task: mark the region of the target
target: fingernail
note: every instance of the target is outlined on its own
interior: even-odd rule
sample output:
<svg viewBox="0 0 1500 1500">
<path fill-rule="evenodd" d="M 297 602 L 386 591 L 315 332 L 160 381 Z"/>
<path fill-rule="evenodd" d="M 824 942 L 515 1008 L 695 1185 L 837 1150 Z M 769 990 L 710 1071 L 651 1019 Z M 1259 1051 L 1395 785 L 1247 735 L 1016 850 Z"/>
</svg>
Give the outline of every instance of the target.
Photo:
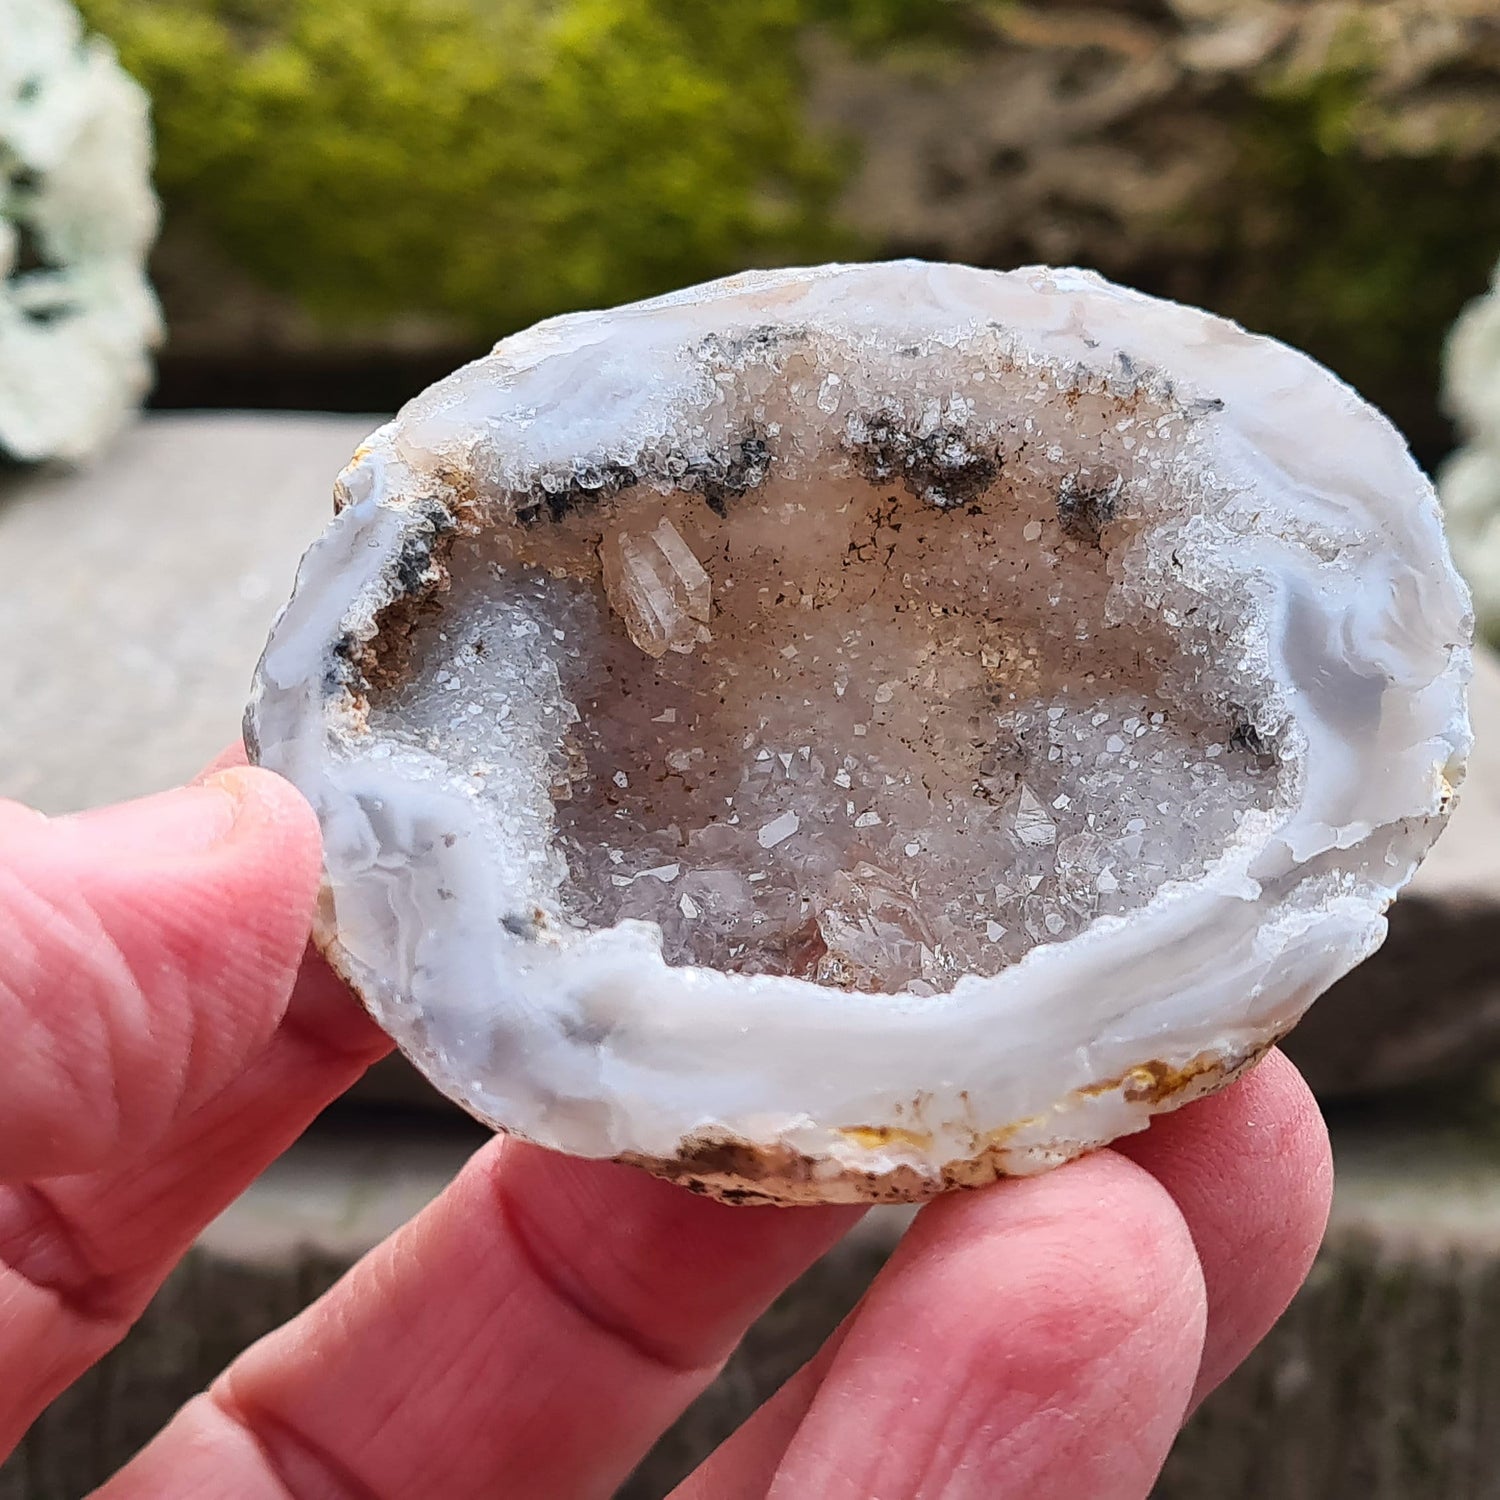
<svg viewBox="0 0 1500 1500">
<path fill-rule="evenodd" d="M 241 809 L 243 793 L 230 776 L 221 775 L 195 785 L 85 812 L 57 820 L 57 824 L 85 832 L 96 850 L 121 855 L 188 855 L 206 851 L 224 840 L 233 828 Z"/>
</svg>

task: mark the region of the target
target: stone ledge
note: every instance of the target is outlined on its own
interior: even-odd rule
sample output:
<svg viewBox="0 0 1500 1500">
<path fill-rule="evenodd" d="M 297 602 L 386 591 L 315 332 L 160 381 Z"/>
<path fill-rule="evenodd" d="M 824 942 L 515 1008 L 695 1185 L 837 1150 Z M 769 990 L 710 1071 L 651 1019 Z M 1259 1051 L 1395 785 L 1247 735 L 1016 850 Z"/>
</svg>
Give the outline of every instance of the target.
<svg viewBox="0 0 1500 1500">
<path fill-rule="evenodd" d="M 1190 1423 L 1168 1463 L 1154 1500 L 1491 1500 L 1500 1463 L 1500 1326 L 1500 1121 L 1490 1106 L 1469 1119 L 1415 1126 L 1402 1118 L 1345 1121 L 1334 1132 L 1339 1174 L 1330 1234 L 1309 1283 L 1265 1344 Z M 320 1123 L 208 1230 L 120 1348 L 45 1414 L 0 1474 L 0 1500 L 72 1500 L 102 1480 L 243 1347 L 320 1295 L 357 1256 L 440 1191 L 485 1133 L 463 1122 L 383 1113 Z M 877 1214 L 789 1290 L 758 1323 L 714 1386 L 665 1437 L 621 1493 L 622 1500 L 656 1500 L 814 1352 L 875 1276 L 909 1216 L 897 1211 Z"/>
<path fill-rule="evenodd" d="M 298 558 L 331 518 L 333 478 L 380 418 L 227 414 L 147 418 L 85 469 L 0 471 L 0 552 L 9 570 L 0 595 L 0 640 L 21 645 L 0 653 L 0 793 L 56 814 L 153 791 L 188 778 L 238 736 L 250 679 L 273 617 L 290 592 Z"/>
</svg>

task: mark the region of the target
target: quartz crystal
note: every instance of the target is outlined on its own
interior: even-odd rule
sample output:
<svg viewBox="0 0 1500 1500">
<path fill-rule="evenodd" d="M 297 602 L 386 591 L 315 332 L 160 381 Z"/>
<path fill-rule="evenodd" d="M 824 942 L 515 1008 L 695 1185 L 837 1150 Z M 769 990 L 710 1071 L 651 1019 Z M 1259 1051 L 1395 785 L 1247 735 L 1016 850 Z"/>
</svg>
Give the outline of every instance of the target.
<svg viewBox="0 0 1500 1500">
<path fill-rule="evenodd" d="M 144 261 L 156 229 L 156 204 L 150 186 L 151 144 L 145 93 L 121 71 L 107 42 L 84 35 L 77 14 L 65 0 L 0 0 L 0 451 L 22 460 L 83 458 L 114 434 L 135 407 L 150 382 L 149 350 L 160 334 L 158 308 L 145 278 Z"/>
<path fill-rule="evenodd" d="M 515 337 L 422 395 L 364 445 L 338 483 L 338 518 L 309 553 L 262 661 L 246 727 L 251 753 L 308 794 L 325 830 L 326 888 L 316 939 L 374 1013 L 440 1088 L 491 1123 L 564 1151 L 629 1159 L 737 1201 L 907 1198 L 1061 1162 L 1235 1076 L 1384 935 L 1383 911 L 1441 827 L 1467 752 L 1468 599 L 1450 564 L 1433 494 L 1386 421 L 1305 356 L 1217 319 L 1066 270 L 990 271 L 908 262 L 749 274 L 628 308 L 556 319 Z"/>
</svg>

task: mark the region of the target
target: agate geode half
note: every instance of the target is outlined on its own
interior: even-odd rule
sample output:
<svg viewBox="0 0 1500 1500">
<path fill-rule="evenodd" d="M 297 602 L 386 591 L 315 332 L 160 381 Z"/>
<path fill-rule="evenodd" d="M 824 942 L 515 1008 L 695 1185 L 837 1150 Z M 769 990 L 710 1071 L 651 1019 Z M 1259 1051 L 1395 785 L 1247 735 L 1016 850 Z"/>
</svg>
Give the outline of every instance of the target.
<svg viewBox="0 0 1500 1500">
<path fill-rule="evenodd" d="M 492 1124 L 569 1153 L 626 1158 L 733 1200 L 904 1199 L 1059 1163 L 1227 1080 L 1287 1030 L 1316 995 L 1381 941 L 1385 908 L 1437 833 L 1462 771 L 1471 619 L 1429 488 L 1388 422 L 1307 357 L 1203 313 L 1140 296 L 1082 272 L 899 264 L 749 274 L 632 307 L 554 319 L 426 391 L 360 449 L 338 484 L 338 518 L 309 553 L 262 662 L 246 729 L 253 757 L 295 781 L 317 808 L 327 847 L 318 944 L 435 1085 Z"/>
</svg>

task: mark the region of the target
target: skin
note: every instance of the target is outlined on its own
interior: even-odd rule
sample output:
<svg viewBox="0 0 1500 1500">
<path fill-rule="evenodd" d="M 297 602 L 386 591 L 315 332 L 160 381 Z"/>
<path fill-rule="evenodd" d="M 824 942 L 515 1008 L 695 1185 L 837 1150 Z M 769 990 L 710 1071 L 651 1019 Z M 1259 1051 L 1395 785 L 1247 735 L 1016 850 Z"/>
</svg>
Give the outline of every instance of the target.
<svg viewBox="0 0 1500 1500">
<path fill-rule="evenodd" d="M 390 1045 L 306 945 L 320 859 L 312 813 L 288 785 L 260 770 L 231 765 L 182 790 L 60 820 L 0 802 L 0 1033 L 9 1041 L 0 1109 L 0 1456 L 44 1406 L 118 1342 L 197 1232 Z M 682 1500 L 750 1500 L 755 1497 L 1144 1500 L 1189 1409 L 1236 1366 L 1277 1318 L 1306 1273 L 1325 1225 L 1332 1177 L 1326 1137 L 1314 1103 L 1289 1062 L 1276 1053 L 1234 1087 L 1155 1122 L 1148 1132 L 1046 1175 L 949 1196 L 925 1208 L 869 1294 L 818 1355 L 677 1491 Z M 727 1208 L 618 1164 L 572 1160 L 499 1137 L 480 1149 L 442 1195 L 301 1315 L 248 1350 L 100 1492 L 110 1500 L 454 1500 L 607 1497 L 677 1414 L 707 1385 L 758 1312 L 859 1218 L 858 1208 Z"/>
</svg>

